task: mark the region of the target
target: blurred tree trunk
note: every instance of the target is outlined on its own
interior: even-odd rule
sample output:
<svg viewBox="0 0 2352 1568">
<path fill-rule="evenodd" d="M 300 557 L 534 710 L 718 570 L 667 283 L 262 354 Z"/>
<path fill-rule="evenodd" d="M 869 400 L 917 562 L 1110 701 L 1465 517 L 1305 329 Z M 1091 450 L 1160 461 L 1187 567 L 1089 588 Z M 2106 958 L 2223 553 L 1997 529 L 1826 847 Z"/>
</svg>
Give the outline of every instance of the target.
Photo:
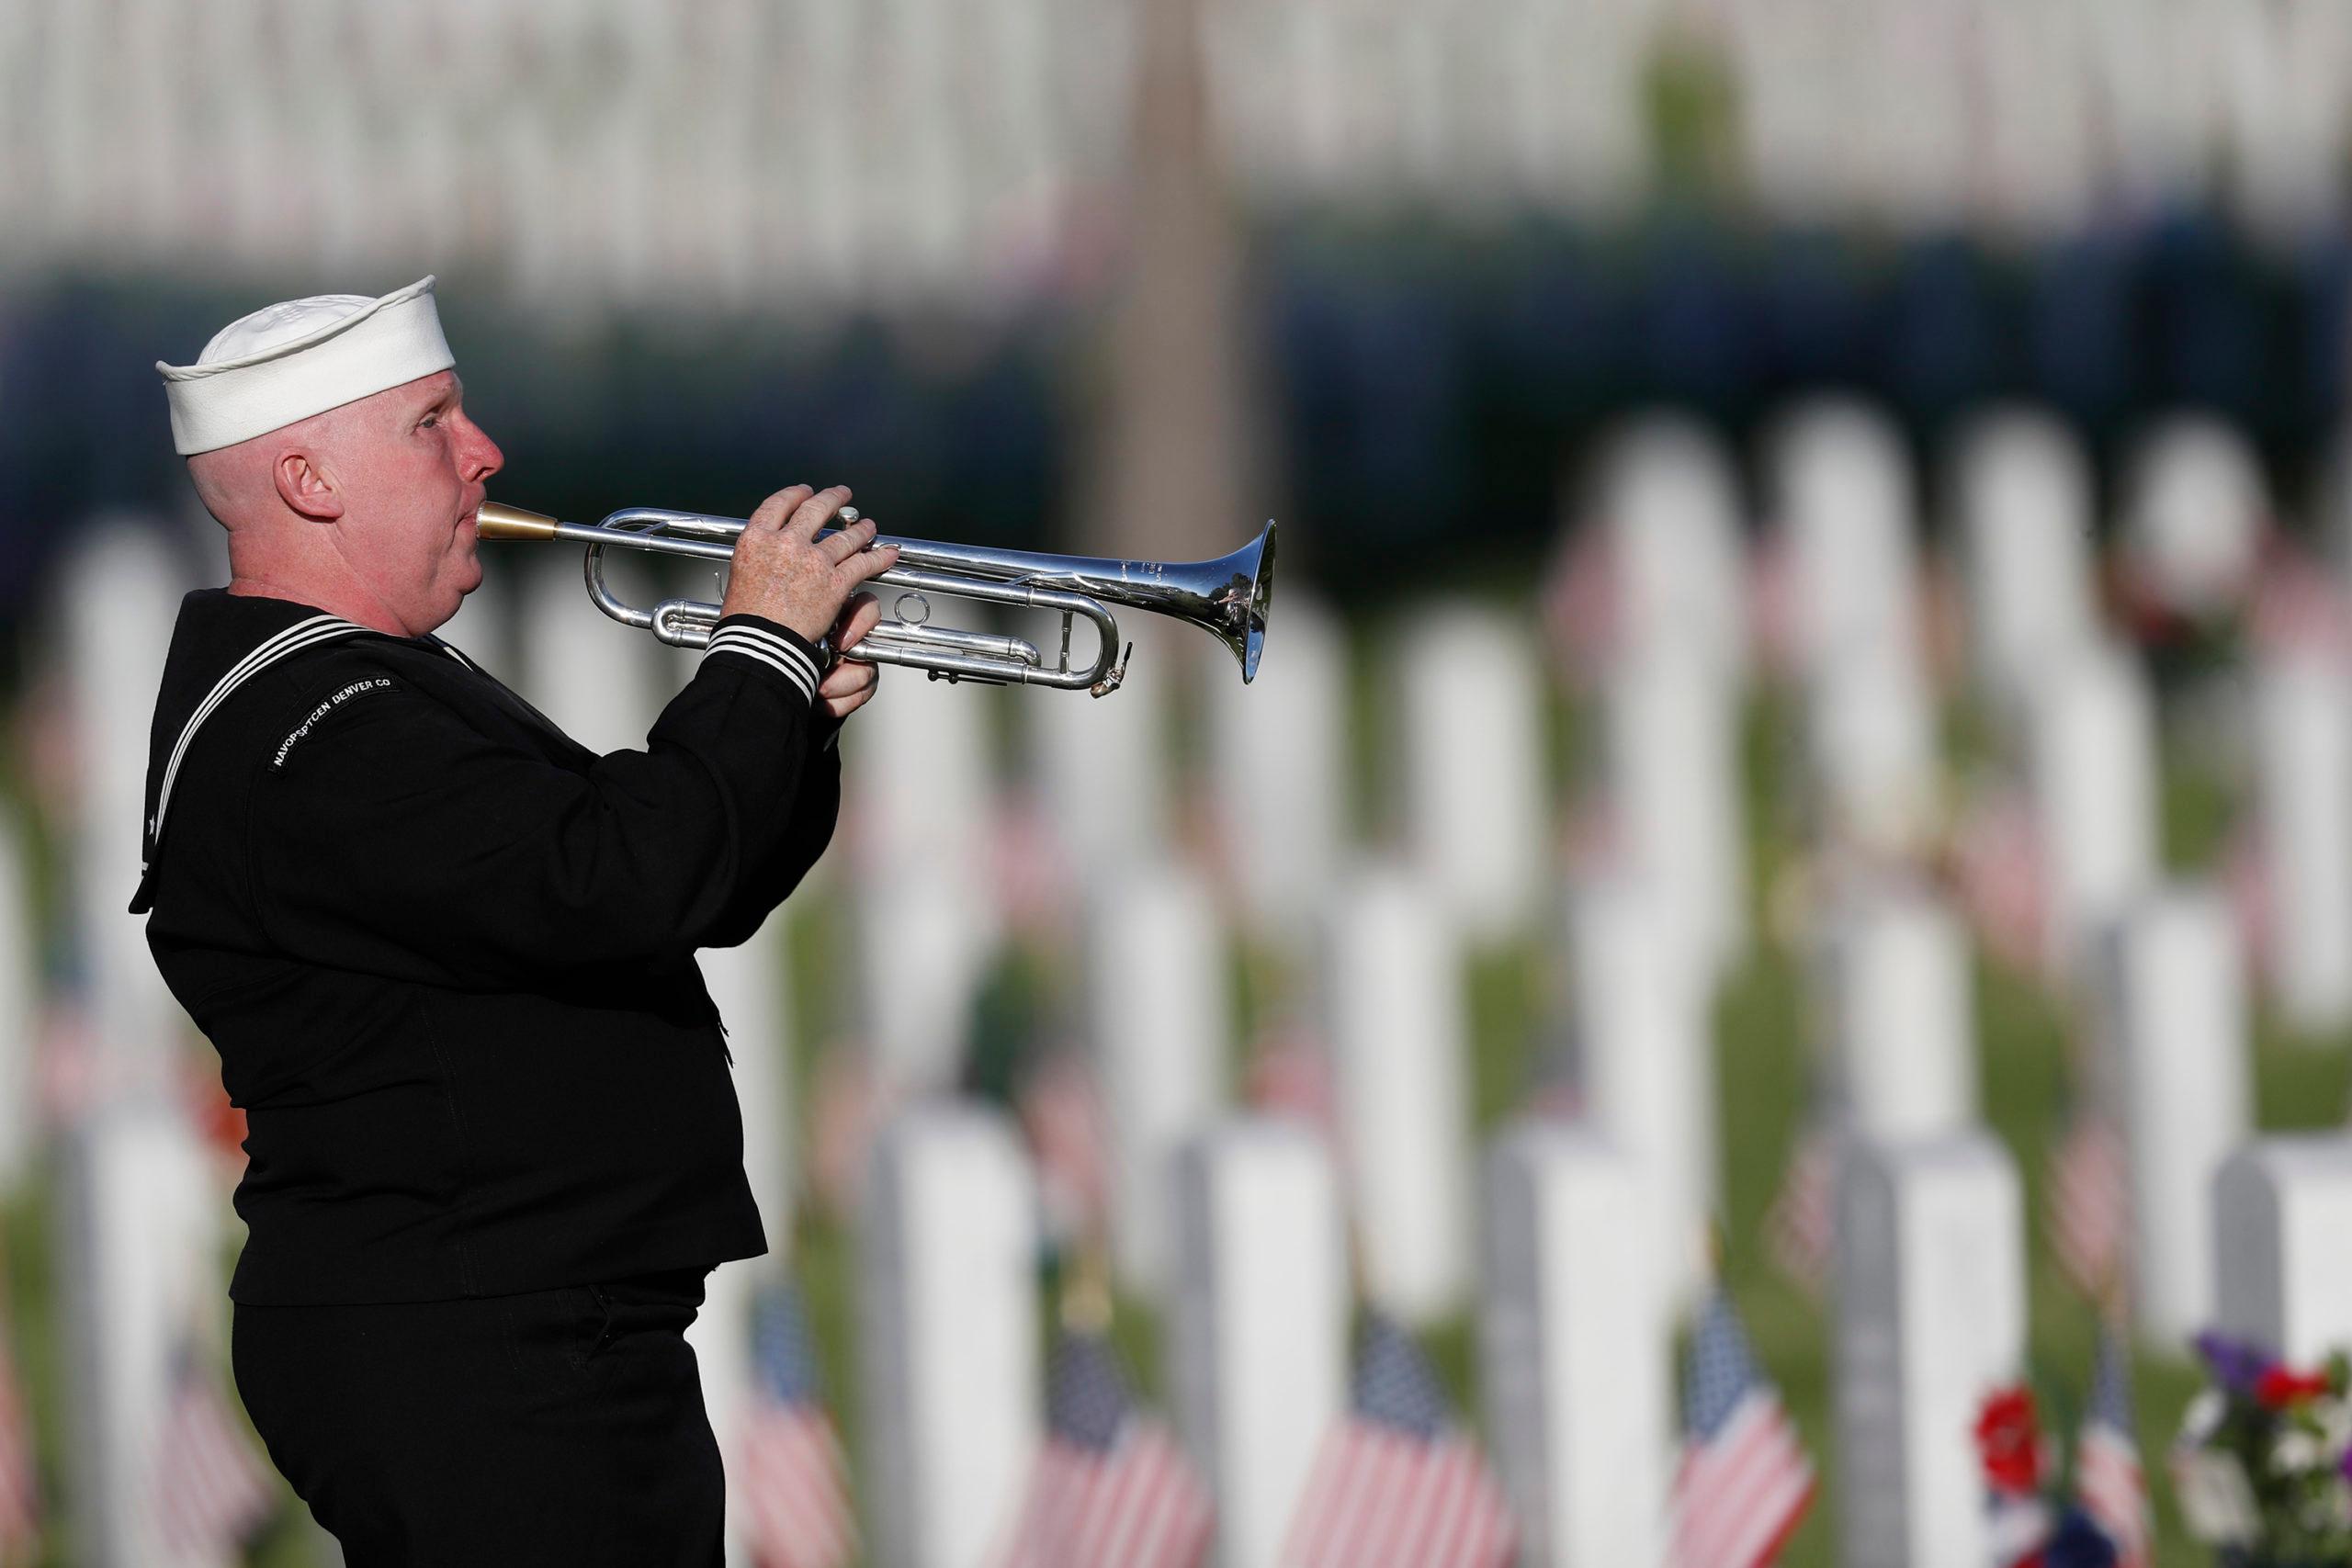
<svg viewBox="0 0 2352 1568">
<path fill-rule="evenodd" d="M 1111 296 L 1103 396 L 1085 414 L 1088 446 L 1077 530 L 1082 550 L 1141 558 L 1186 559 L 1223 554 L 1253 533 L 1267 511 L 1257 494 L 1257 424 L 1238 305 L 1241 236 L 1212 118 L 1203 36 L 1204 0 L 1144 0 L 1139 9 L 1133 116 L 1119 219 L 1123 262 Z"/>
</svg>

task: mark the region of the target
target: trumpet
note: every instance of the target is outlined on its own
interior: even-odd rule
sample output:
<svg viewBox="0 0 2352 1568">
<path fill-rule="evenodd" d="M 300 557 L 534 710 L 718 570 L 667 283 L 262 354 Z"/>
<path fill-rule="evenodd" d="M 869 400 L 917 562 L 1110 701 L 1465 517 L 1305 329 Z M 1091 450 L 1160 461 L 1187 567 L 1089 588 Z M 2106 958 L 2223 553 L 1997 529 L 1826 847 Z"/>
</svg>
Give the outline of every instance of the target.
<svg viewBox="0 0 2352 1568">
<path fill-rule="evenodd" d="M 1272 592 L 1275 528 L 1271 521 L 1254 541 L 1222 558 L 1189 563 L 1165 563 L 997 549 L 879 536 L 869 547 L 898 546 L 898 563 L 868 581 L 900 590 L 885 618 L 850 650 L 820 649 L 829 657 L 925 669 L 930 678 L 1087 691 L 1099 699 L 1122 684 L 1131 645 L 1122 650 L 1113 605 L 1168 615 L 1210 632 L 1236 656 L 1245 684 L 1255 678 L 1261 660 Z M 722 611 L 719 604 L 673 597 L 642 609 L 616 598 L 604 581 L 604 550 L 618 547 L 721 563 L 729 562 L 747 520 L 659 508 L 630 508 L 612 513 L 596 525 L 579 525 L 495 502 L 484 502 L 476 518 L 479 538 L 569 541 L 585 546 L 583 574 L 588 594 L 606 615 L 677 648 L 707 647 Z M 1058 661 L 1049 666 L 1036 644 L 1022 638 L 931 625 L 929 599 L 934 593 L 1060 614 Z M 1100 641 L 1091 664 L 1071 665 L 1071 627 L 1080 618 L 1092 625 Z M 854 508 L 838 513 L 843 524 L 859 520 Z"/>
</svg>

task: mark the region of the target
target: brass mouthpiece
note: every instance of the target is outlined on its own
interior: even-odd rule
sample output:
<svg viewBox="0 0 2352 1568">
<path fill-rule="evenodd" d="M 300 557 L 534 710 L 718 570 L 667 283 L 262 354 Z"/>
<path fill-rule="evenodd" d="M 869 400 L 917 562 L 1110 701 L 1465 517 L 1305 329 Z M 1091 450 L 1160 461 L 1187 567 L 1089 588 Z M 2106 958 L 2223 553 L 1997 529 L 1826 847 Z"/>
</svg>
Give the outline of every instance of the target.
<svg viewBox="0 0 2352 1568">
<path fill-rule="evenodd" d="M 477 513 L 477 535 L 482 539 L 522 539 L 548 540 L 556 537 L 558 519 L 502 503 L 485 502 Z"/>
</svg>

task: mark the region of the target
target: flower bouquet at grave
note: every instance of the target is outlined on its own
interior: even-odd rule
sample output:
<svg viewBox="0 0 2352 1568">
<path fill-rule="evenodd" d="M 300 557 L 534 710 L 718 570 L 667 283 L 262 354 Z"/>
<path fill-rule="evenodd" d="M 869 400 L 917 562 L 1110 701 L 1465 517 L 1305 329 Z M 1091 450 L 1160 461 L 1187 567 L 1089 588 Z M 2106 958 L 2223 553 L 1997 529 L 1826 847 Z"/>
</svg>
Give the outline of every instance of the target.
<svg viewBox="0 0 2352 1568">
<path fill-rule="evenodd" d="M 2035 1398 L 2030 1389 L 2021 1384 L 1996 1390 L 1982 1404 L 1973 1434 L 1986 1492 L 1988 1517 L 1986 1534 L 1993 1568 L 2124 1568 L 2116 1545 L 2087 1509 L 2067 1495 L 2062 1485 L 2056 1447 L 2041 1427 Z"/>
<path fill-rule="evenodd" d="M 2352 1397 L 2346 1397 L 2352 1367 L 2340 1352 L 2320 1369 L 2294 1369 L 2260 1348 L 2208 1333 L 2196 1340 L 2211 1382 L 2189 1404 L 2172 1450 L 2171 1467 L 2184 1517 L 2196 1538 L 2217 1548 L 2223 1568 L 2330 1568 L 2352 1564 Z"/>
</svg>

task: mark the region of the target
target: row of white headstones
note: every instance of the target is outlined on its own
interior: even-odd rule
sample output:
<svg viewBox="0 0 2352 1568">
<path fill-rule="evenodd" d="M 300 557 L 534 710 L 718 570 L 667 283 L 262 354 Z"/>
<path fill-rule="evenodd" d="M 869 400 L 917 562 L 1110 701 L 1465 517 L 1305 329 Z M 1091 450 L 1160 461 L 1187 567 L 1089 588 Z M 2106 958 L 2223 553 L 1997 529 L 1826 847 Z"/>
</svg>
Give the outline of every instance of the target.
<svg viewBox="0 0 2352 1568">
<path fill-rule="evenodd" d="M 1506 1128 L 1488 1147 L 1483 1178 L 1479 1368 L 1488 1443 L 1522 1529 L 1526 1562 L 1570 1568 L 1660 1560 L 1673 1439 L 1670 1306 L 1656 1289 L 1656 1190 L 1642 1162 L 1592 1130 L 1530 1118 Z M 880 1562 L 934 1568 L 982 1563 L 1014 1504 L 1039 1437 L 1035 1205 L 1019 1145 L 989 1113 L 935 1106 L 903 1115 L 879 1142 L 863 1243 L 861 1347 L 866 1465 Z M 1842 1159 L 1833 1355 L 1842 1562 L 1976 1568 L 1988 1559 L 1984 1500 L 1970 1433 L 1985 1394 L 2020 1374 L 2028 1325 L 2019 1177 L 2005 1147 L 1981 1131 L 1853 1141 Z M 1217 1495 L 1219 1561 L 1229 1568 L 1274 1568 L 1318 1441 L 1343 1412 L 1351 1304 L 1340 1186 L 1324 1144 L 1292 1122 L 1246 1117 L 1222 1122 L 1183 1145 L 1169 1173 L 1182 1284 L 1170 1295 L 1165 1369 L 1176 1427 Z M 2352 1149 L 2334 1139 L 2275 1139 L 2247 1147 L 2218 1173 L 2208 1252 L 2219 1265 L 2218 1326 L 2307 1359 L 2352 1337 L 2352 1284 L 2338 1240 L 2352 1217 Z"/>
<path fill-rule="evenodd" d="M 1587 666 L 1598 687 L 1606 845 L 1560 894 L 1544 749 L 1544 680 L 1523 626 L 1461 605 L 1408 620 L 1390 640 L 1398 828 L 1392 854 L 1365 861 L 1349 829 L 1348 650 L 1336 623 L 1294 594 L 1281 597 L 1265 675 L 1248 693 L 1219 669 L 1201 712 L 1227 889 L 1258 936 L 1316 958 L 1343 1151 L 1338 1175 L 1367 1294 L 1408 1321 L 1430 1322 L 1472 1299 L 1474 1214 L 1494 1234 L 1506 1206 L 1475 1196 L 1458 946 L 1524 931 L 1560 907 L 1585 1110 L 1657 1221 L 1632 1233 L 1621 1305 L 1659 1346 L 1695 1284 L 1719 1182 L 1711 1006 L 1714 979 L 1748 942 L 1735 719 L 1747 669 L 1749 597 L 1736 491 L 1721 453 L 1685 427 L 1639 427 L 1606 464 L 1592 528 L 1605 643 Z M 1175 1308 L 1219 1276 L 1200 1248 L 1286 1244 L 1187 1235 L 1178 1155 L 1223 1114 L 1227 1003 L 1215 886 L 1172 855 L 1165 711 L 1183 643 L 1141 646 L 1128 689 L 1102 705 L 1043 696 L 1025 703 L 1039 830 L 1004 852 L 985 697 L 899 675 L 849 738 L 853 887 L 823 886 L 854 927 L 861 1031 L 887 1087 L 912 1096 L 952 1081 L 973 984 L 1011 912 L 1003 870 L 1026 857 L 1073 867 L 1045 897 L 1087 908 L 1088 1038 L 1111 1131 L 1114 1245 L 1128 1282 Z M 2127 1137 L 2135 1200 L 2134 1296 L 2149 1332 L 2169 1342 L 2215 1312 L 2209 1180 L 2248 1128 L 2243 989 L 2233 931 L 2210 892 L 2164 886 L 2154 849 L 2154 708 L 2135 665 L 2104 641 L 2090 587 L 2081 458 L 2044 425 L 2006 420 L 1980 434 L 1958 486 L 1982 673 L 2018 731 L 2050 864 L 2052 971 L 2097 980 L 2101 1097 Z M 167 1087 L 184 1029 L 121 906 L 133 881 L 153 676 L 187 571 L 140 537 L 97 532 L 76 558 L 48 642 L 78 728 L 82 778 L 68 860 L 90 1041 L 62 1089 L 69 1328 L 85 1335 L 81 1495 L 102 1561 L 167 1562 L 132 1505 L 173 1344 L 218 1299 L 211 1248 L 223 1215 Z M 1792 420 L 1773 461 L 1778 543 L 1820 835 L 1897 864 L 1928 831 L 1938 782 L 1908 479 L 1892 439 L 1864 413 L 1833 407 Z M 1971 1139 L 1977 1107 L 1965 941 L 1953 914 L 1900 871 L 1841 886 L 1821 927 L 1826 1058 L 1839 1126 L 1875 1147 Z M 2259 745 L 2280 932 L 2352 931 L 2352 699 L 2332 658 L 2267 671 Z M 517 659 L 527 694 L 592 745 L 635 744 L 663 694 L 692 669 L 597 617 L 567 567 L 527 575 L 504 626 L 482 598 L 449 634 L 492 664 Z M 2245 466 L 2222 435 L 2191 427 L 2151 449 L 2126 541 L 2170 593 L 2205 592 L 2254 536 Z M 706 963 L 736 1034 L 776 1045 L 739 1055 L 751 1170 L 766 1214 L 791 1212 L 779 931 Z M 703 1334 L 717 1424 L 745 1397 L 748 1269 L 716 1279 Z M 1582 1478 L 1537 1493 L 1507 1438 L 1498 1444 L 1531 1529 L 1566 1544 L 1619 1488 Z M 1250 1562 L 1279 1509 L 1186 1417 L 1227 1504 L 1227 1562 Z M 0 1048 L 0 1170 L 21 1168 L 34 1138 L 31 1054 Z M 876 1450 L 877 1513 L 956 1511 L 902 1456 Z M 869 1400 L 955 1373 L 882 1337 L 867 1356 Z M 2324 1251 L 2291 1238 L 2276 1247 L 2280 1301 L 2305 1303 Z M 2348 994 L 2346 940 L 2312 942 L 2305 998 Z M 1533 1244 L 1496 1249 L 1482 1301 L 1493 1312 L 1512 1270 L 1554 1267 Z M 1592 1315 L 1547 1306 L 1527 1331 L 1557 1358 Z M 910 1326 L 970 1306 L 963 1291 L 909 1291 Z M 1238 1345 L 1281 1316 L 1254 1303 L 1219 1332 Z M 39 994 L 23 942 L 2 942 L 28 1010 Z M 1558 1408 L 1559 1422 L 1613 1408 L 1588 1384 Z M 1870 1375 L 1854 1384 L 1917 1409 L 1905 1384 Z M 999 1413 L 1034 1427 L 1034 1378 Z M 2291 1350 L 2318 1341 L 2282 1316 L 2270 1338 Z M 965 1562 L 909 1546 L 887 1561 Z M 886 1247 L 905 1269 L 932 1268 L 928 1255 Z M 1939 1236 L 1894 1253 L 1945 1256 Z"/>
</svg>

